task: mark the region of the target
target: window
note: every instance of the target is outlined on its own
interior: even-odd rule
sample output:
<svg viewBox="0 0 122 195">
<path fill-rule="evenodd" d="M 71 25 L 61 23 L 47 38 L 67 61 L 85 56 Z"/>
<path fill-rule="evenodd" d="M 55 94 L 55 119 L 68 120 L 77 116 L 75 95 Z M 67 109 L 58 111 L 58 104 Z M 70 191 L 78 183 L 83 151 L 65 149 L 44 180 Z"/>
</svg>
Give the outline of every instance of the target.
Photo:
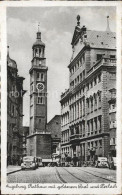
<svg viewBox="0 0 122 195">
<path fill-rule="evenodd" d="M 41 119 L 39 119 L 39 125 L 41 125 Z"/>
<path fill-rule="evenodd" d="M 83 72 L 83 79 L 85 79 L 85 69 Z"/>
<path fill-rule="evenodd" d="M 41 73 L 41 81 L 44 81 L 44 75 L 45 74 Z"/>
<path fill-rule="evenodd" d="M 110 55 L 111 60 L 112 59 L 115 59 L 116 56 L 114 55 Z"/>
<path fill-rule="evenodd" d="M 101 74 L 99 74 L 98 77 L 98 83 L 101 82 Z"/>
<path fill-rule="evenodd" d="M 97 61 L 102 59 L 103 54 L 97 54 Z"/>
<path fill-rule="evenodd" d="M 78 84 L 79 82 L 79 75 L 77 78 Z"/>
<path fill-rule="evenodd" d="M 12 116 L 14 116 L 14 104 L 12 107 Z"/>
<path fill-rule="evenodd" d="M 102 140 L 99 140 L 99 147 L 102 147 Z"/>
<path fill-rule="evenodd" d="M 91 89 L 93 86 L 93 82 L 91 80 L 91 84 L 90 82 L 91 85 Z"/>
<path fill-rule="evenodd" d="M 95 146 L 97 149 L 98 144 L 97 140 L 96 142 L 95 140 Z"/>
<path fill-rule="evenodd" d="M 41 78 L 40 77 L 40 73 L 37 72 L 37 79 Z"/>
<path fill-rule="evenodd" d="M 33 85 L 31 85 L 31 90 L 33 93 Z"/>
<path fill-rule="evenodd" d="M 80 83 L 82 80 L 82 72 L 80 75 Z"/>
<path fill-rule="evenodd" d="M 97 80 L 98 79 L 94 78 L 94 86 L 97 84 Z"/>
<path fill-rule="evenodd" d="M 89 82 L 87 85 L 87 90 L 89 90 Z"/>
<path fill-rule="evenodd" d="M 83 54 L 82 61 L 84 64 L 85 60 L 85 54 Z"/>
<path fill-rule="evenodd" d="M 40 104 L 44 104 L 44 97 L 37 97 L 37 103 Z"/>
<path fill-rule="evenodd" d="M 113 138 L 113 145 L 115 145 L 115 138 Z"/>
</svg>

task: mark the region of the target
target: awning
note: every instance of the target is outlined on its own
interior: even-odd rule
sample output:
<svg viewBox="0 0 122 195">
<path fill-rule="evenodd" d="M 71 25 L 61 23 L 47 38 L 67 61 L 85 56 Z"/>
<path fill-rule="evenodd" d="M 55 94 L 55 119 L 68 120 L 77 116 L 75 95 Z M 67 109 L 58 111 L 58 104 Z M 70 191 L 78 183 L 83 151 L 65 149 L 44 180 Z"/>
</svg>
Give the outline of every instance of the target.
<svg viewBox="0 0 122 195">
<path fill-rule="evenodd" d="M 52 162 L 52 159 L 42 159 L 42 162 Z"/>
</svg>

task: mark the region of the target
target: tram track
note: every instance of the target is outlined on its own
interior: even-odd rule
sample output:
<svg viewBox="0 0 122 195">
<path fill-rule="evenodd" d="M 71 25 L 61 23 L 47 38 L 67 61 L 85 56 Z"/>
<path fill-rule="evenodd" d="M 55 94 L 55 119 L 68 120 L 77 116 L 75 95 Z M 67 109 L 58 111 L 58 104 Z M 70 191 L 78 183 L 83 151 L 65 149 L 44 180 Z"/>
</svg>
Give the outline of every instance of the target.
<svg viewBox="0 0 122 195">
<path fill-rule="evenodd" d="M 63 178 L 55 166 L 56 170 L 56 173 L 58 177 L 62 183 L 67 183 Z"/>
<path fill-rule="evenodd" d="M 113 183 L 116 183 L 116 181 L 111 180 L 104 177 L 99 176 L 87 171 L 80 169 L 79 170 L 76 166 L 76 169 L 84 172 L 94 176 L 105 180 Z M 94 172 L 99 173 L 101 172 L 94 171 Z"/>
<path fill-rule="evenodd" d="M 62 167 L 64 170 L 77 179 L 83 183 L 88 183 L 88 182 L 76 176 L 72 173 L 63 167 Z"/>
</svg>

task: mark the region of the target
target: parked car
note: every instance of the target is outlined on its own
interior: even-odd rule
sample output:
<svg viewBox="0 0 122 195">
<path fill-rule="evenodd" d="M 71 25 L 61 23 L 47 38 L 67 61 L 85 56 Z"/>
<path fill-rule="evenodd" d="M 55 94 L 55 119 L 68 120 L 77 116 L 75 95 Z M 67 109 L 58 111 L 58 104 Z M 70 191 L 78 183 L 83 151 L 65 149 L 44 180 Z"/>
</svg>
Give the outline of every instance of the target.
<svg viewBox="0 0 122 195">
<path fill-rule="evenodd" d="M 109 169 L 116 169 L 116 157 L 111 157 L 108 159 Z"/>
<path fill-rule="evenodd" d="M 34 170 L 38 167 L 36 157 L 30 156 L 26 156 L 25 158 L 24 156 L 21 164 L 21 168 L 22 170 L 27 169 L 33 169 Z"/>
<path fill-rule="evenodd" d="M 108 162 L 106 157 L 98 157 L 98 158 L 95 163 L 95 167 L 97 168 L 101 167 L 104 168 L 108 168 L 109 166 L 108 167 Z"/>
</svg>

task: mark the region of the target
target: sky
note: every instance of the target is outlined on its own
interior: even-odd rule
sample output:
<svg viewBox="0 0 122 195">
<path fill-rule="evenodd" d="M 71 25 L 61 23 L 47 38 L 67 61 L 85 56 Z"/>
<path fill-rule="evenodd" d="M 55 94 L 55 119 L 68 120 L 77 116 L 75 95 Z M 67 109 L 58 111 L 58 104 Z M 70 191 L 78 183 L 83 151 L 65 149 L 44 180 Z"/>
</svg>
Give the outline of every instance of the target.
<svg viewBox="0 0 122 195">
<path fill-rule="evenodd" d="M 60 7 L 11 7 L 7 8 L 7 43 L 10 47 L 9 51 L 10 57 L 16 61 L 18 69 L 18 75 L 25 77 L 24 84 L 24 89 L 27 90 L 26 94 L 24 95 L 23 106 L 24 117 L 23 118 L 23 125 L 28 127 L 29 123 L 29 91 L 30 89 L 29 84 L 30 80 L 29 69 L 31 68 L 32 52 L 32 46 L 36 39 L 36 33 L 38 29 L 38 23 L 40 23 L 40 28 L 42 40 L 46 46 L 45 50 L 46 62 L 46 66 L 48 66 L 48 104 L 48 121 L 52 119 L 56 114 L 61 114 L 60 100 L 60 96 L 62 92 L 69 88 L 69 71 L 67 66 L 69 65 L 72 54 L 71 42 L 73 35 L 75 27 L 77 23 L 76 17 L 79 14 L 81 18 L 80 21 L 81 28 L 84 24 L 89 30 L 96 30 L 105 31 L 107 26 L 107 22 L 106 18 L 109 14 L 110 22 L 110 27 L 111 31 L 116 31 L 116 12 L 115 7 L 100 6 L 98 7 L 93 6 L 91 7 L 64 7 L 58 6 Z"/>
</svg>

